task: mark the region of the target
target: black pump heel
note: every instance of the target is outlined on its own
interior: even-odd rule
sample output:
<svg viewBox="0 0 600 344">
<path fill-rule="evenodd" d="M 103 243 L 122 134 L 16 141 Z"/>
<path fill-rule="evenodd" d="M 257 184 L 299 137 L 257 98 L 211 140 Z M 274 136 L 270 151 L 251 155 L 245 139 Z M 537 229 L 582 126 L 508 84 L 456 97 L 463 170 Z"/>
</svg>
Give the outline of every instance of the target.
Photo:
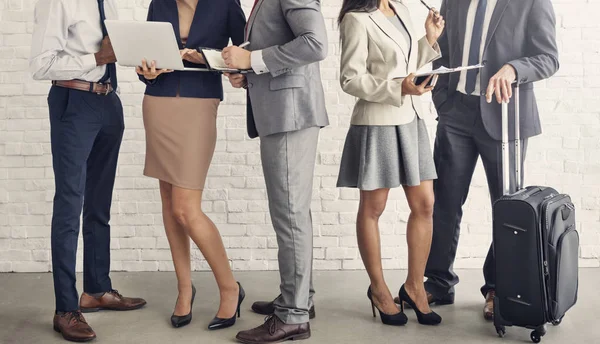
<svg viewBox="0 0 600 344">
<path fill-rule="evenodd" d="M 437 325 L 441 323 L 442 319 L 438 314 L 432 311 L 429 313 L 422 313 L 417 307 L 414 301 L 410 297 L 406 291 L 405 287 L 403 284 L 399 292 L 399 296 L 401 303 L 401 310 L 404 311 L 404 302 L 411 306 L 417 316 L 418 322 L 424 325 Z"/>
<path fill-rule="evenodd" d="M 408 320 L 405 314 L 401 311 L 395 314 L 388 314 L 384 313 L 375 306 L 372 296 L 371 287 L 369 286 L 367 293 L 367 295 L 371 303 L 373 315 L 373 317 L 376 317 L 376 311 L 375 313 L 376 307 L 380 315 L 381 320 L 383 324 L 388 325 L 397 326 L 401 326 L 406 324 Z"/>
<path fill-rule="evenodd" d="M 178 328 L 185 326 L 191 323 L 192 317 L 192 310 L 195 297 L 196 293 L 196 289 L 194 285 L 192 283 L 192 296 L 190 308 L 190 312 L 186 315 L 180 316 L 178 316 L 173 313 L 171 317 L 171 323 L 173 327 Z"/>
<path fill-rule="evenodd" d="M 233 326 L 236 322 L 236 315 L 238 319 L 241 315 L 241 305 L 245 297 L 245 292 L 240 283 L 238 281 L 239 290 L 238 303 L 237 307 L 236 312 L 233 317 L 226 319 L 215 317 L 212 320 L 209 324 L 208 327 L 209 330 L 215 330 L 227 328 Z"/>
</svg>

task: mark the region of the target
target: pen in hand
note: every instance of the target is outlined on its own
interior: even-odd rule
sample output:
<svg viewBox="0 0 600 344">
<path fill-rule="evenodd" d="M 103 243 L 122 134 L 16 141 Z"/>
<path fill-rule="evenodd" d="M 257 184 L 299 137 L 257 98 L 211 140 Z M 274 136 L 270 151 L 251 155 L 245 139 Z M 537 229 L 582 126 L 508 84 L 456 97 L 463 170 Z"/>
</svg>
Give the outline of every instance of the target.
<svg viewBox="0 0 600 344">
<path fill-rule="evenodd" d="M 420 0 L 421 3 L 430 11 L 432 11 L 433 10 L 436 16 L 440 13 L 438 11 L 434 9 L 430 6 L 423 0 Z"/>
<path fill-rule="evenodd" d="M 246 41 L 239 45 L 239 48 L 244 48 L 248 46 L 249 44 L 250 46 L 250 42 L 248 41 Z"/>
</svg>

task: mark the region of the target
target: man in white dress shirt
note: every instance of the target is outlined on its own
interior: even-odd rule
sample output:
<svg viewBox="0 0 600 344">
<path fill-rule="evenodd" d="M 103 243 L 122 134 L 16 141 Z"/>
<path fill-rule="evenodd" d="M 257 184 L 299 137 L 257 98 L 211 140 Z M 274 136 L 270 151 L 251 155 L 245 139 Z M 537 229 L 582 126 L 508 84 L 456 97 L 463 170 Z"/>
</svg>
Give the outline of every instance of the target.
<svg viewBox="0 0 600 344">
<path fill-rule="evenodd" d="M 541 133 L 541 127 L 532 82 L 550 78 L 559 68 L 555 29 L 555 14 L 550 0 L 443 0 L 440 12 L 446 20 L 446 29 L 438 41 L 443 57 L 434 62 L 434 69 L 441 66 L 454 67 L 484 63 L 485 67 L 479 70 L 441 75 L 433 92 L 434 101 L 439 115 L 434 155 L 438 177 L 434 184 L 435 197 L 433 241 L 425 275 L 428 279 L 426 283 L 430 303 L 449 304 L 454 303 L 454 287 L 458 282 L 458 277 L 452 269 L 457 250 L 463 205 L 466 199 L 477 160 L 481 157 L 485 170 L 492 203 L 502 195 L 501 152 L 501 102 L 511 99 L 513 82 L 520 84 L 520 124 L 522 155 L 524 160 L 527 139 Z M 485 285 L 480 289 L 485 298 L 484 317 L 490 321 L 493 317 L 493 298 L 495 294 L 495 266 L 494 253 L 490 248 L 484 267 Z M 514 178 L 511 178 L 511 187 L 514 191 Z M 514 130 L 510 130 L 512 140 Z"/>
<path fill-rule="evenodd" d="M 104 18 L 117 18 L 116 0 L 41 0 L 36 4 L 30 66 L 34 80 L 50 80 L 52 84 L 48 99 L 51 129 L 51 143 L 55 181 L 55 193 L 51 232 L 52 261 L 56 307 L 53 326 L 67 340 L 79 342 L 93 340 L 97 336 L 84 318 L 81 312 L 102 310 L 128 310 L 140 308 L 146 303 L 143 299 L 124 297 L 112 288 L 110 277 L 110 210 L 119 150 L 124 130 L 123 109 L 117 93 L 116 59 L 104 25 Z M 84 291 L 79 301 L 76 286 L 76 254 L 82 208 L 83 213 L 84 263 Z"/>
</svg>

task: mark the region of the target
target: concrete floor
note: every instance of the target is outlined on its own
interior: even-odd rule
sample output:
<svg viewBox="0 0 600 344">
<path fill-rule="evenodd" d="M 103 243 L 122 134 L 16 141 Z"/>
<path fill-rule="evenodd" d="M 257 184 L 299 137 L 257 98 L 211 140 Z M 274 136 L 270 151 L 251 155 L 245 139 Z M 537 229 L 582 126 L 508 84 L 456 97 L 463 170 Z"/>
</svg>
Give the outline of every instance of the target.
<svg viewBox="0 0 600 344">
<path fill-rule="evenodd" d="M 444 320 L 440 326 L 434 328 L 418 325 L 414 313 L 408 313 L 409 325 L 400 328 L 381 325 L 380 319 L 373 319 L 366 295 L 367 277 L 365 271 L 345 272 L 315 272 L 316 302 L 317 318 L 311 321 L 312 338 L 302 343 L 368 343 L 372 344 L 397 343 L 437 344 L 470 343 L 529 343 L 529 330 L 508 327 L 507 338 L 497 338 L 493 325 L 484 321 L 481 315 L 482 299 L 478 291 L 482 278 L 478 270 L 459 271 L 462 280 L 457 289 L 456 305 L 435 308 Z M 249 311 L 251 303 L 256 300 L 273 298 L 277 292 L 278 274 L 274 272 L 235 273 L 247 292 L 247 301 L 243 304 L 242 317 L 233 328 L 220 331 L 207 331 L 206 326 L 216 311 L 218 304 L 216 285 L 210 273 L 194 273 L 194 279 L 198 292 L 194 308 L 194 318 L 192 324 L 184 328 L 174 329 L 170 326 L 169 319 L 176 297 L 174 274 L 169 272 L 159 273 L 112 273 L 113 285 L 125 295 L 145 297 L 149 303 L 144 309 L 130 312 L 101 312 L 85 316 L 98 335 L 97 343 L 170 343 L 233 343 L 236 332 L 262 323 L 263 317 Z M 54 332 L 51 325 L 54 303 L 51 274 L 0 274 L 0 344 L 33 343 L 64 343 L 60 335 Z M 600 269 L 582 269 L 580 279 L 579 303 L 568 314 L 561 325 L 555 328 L 551 327 L 541 343 L 600 343 L 600 329 L 598 325 L 600 304 L 597 288 L 600 283 Z M 386 271 L 388 284 L 395 295 L 405 276 L 406 271 Z"/>
</svg>

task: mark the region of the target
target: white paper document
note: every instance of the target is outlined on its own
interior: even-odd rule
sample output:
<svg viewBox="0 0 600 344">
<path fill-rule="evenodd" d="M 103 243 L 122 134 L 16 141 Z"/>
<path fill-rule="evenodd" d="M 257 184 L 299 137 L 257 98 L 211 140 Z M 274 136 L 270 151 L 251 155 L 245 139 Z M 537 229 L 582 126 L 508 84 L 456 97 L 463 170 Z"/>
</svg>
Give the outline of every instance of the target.
<svg viewBox="0 0 600 344">
<path fill-rule="evenodd" d="M 484 65 L 482 64 L 478 64 L 476 65 L 466 66 L 462 66 L 454 68 L 448 68 L 443 66 L 431 71 L 420 72 L 415 74 L 417 77 L 422 76 L 434 75 L 445 74 L 464 71 L 466 70 L 477 69 L 484 67 Z"/>
</svg>

